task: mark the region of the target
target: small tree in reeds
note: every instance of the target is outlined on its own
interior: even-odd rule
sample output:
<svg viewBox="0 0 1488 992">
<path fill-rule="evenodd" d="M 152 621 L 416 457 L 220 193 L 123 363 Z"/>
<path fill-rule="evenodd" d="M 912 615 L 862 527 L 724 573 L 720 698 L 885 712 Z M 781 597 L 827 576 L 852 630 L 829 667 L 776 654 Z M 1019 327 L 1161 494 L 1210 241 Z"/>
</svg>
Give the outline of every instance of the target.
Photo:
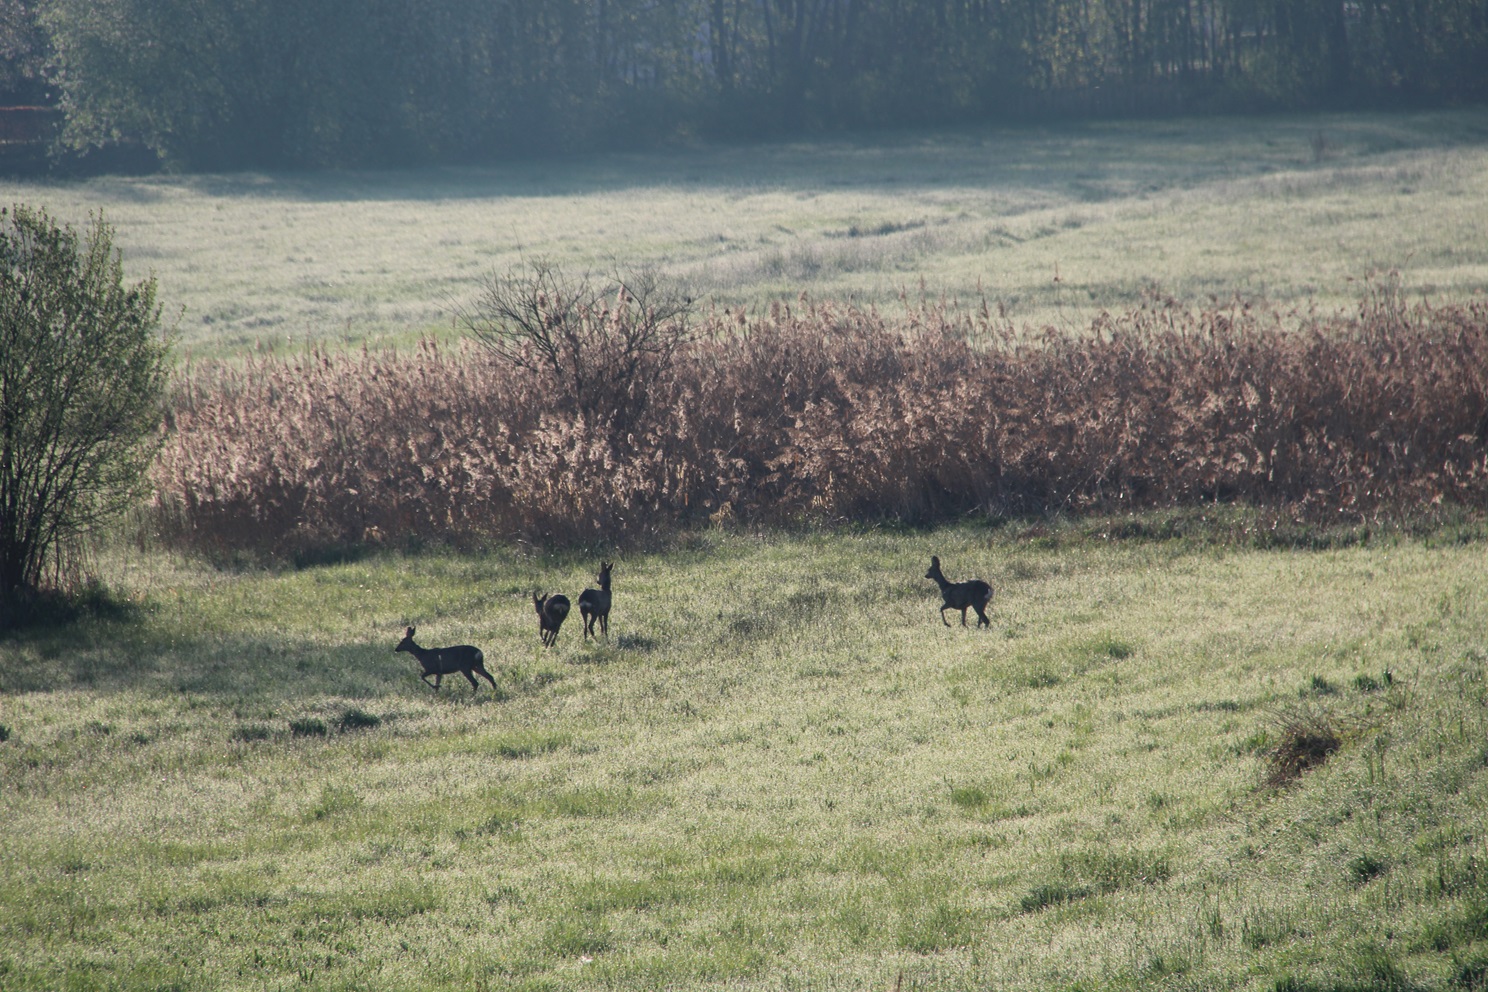
<svg viewBox="0 0 1488 992">
<path fill-rule="evenodd" d="M 506 367 L 539 375 L 551 388 L 560 408 L 582 417 L 590 428 L 604 431 L 613 439 L 622 438 L 645 418 L 655 385 L 670 372 L 677 352 L 688 340 L 692 301 L 674 288 L 663 285 L 652 271 L 618 274 L 607 284 L 596 284 L 587 276 L 572 279 L 553 263 L 540 260 L 531 263 L 528 271 L 514 270 L 487 278 L 474 303 L 457 311 L 457 319 Z"/>
<path fill-rule="evenodd" d="M 160 335 L 154 280 L 126 287 L 119 254 L 113 250 L 111 229 L 99 218 L 81 238 L 71 227 L 58 227 L 45 212 L 18 206 L 0 213 L 0 618 L 19 616 L 39 591 L 75 580 L 78 542 L 91 528 L 135 502 L 156 448 L 168 367 L 168 347 Z"/>
</svg>

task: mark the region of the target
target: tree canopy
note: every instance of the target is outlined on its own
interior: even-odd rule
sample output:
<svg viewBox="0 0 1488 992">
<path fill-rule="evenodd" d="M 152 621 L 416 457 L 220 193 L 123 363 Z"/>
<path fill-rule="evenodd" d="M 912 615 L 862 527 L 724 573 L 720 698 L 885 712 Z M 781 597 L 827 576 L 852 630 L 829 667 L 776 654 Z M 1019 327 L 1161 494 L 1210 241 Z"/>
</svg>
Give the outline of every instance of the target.
<svg viewBox="0 0 1488 992">
<path fill-rule="evenodd" d="M 65 139 L 79 149 L 127 138 L 142 142 L 181 167 L 388 164 L 463 160 L 655 142 L 693 134 L 744 138 L 814 130 L 1025 117 L 1377 106 L 1478 100 L 1488 97 L 1488 5 L 1479 0 L 534 0 L 363 0 L 352 9 L 337 0 L 44 0 L 30 6 L 51 56 L 49 74 L 67 113 Z"/>
</svg>

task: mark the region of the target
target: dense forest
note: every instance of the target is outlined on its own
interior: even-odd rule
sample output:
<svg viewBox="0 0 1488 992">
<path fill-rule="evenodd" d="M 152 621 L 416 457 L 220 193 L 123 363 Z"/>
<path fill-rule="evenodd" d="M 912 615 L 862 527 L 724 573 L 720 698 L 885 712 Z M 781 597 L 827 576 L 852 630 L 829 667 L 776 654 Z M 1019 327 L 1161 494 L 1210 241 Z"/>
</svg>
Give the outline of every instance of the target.
<svg viewBox="0 0 1488 992">
<path fill-rule="evenodd" d="M 1167 113 L 1378 107 L 1476 101 L 1488 97 L 1488 4 L 1481 0 L 361 0 L 0 0 L 0 93 L 32 95 L 61 106 L 61 143 L 77 150 L 131 141 L 152 149 L 168 164 L 189 169 L 260 165 L 314 166 L 472 161 L 491 157 L 645 145 L 691 137 L 738 138 L 925 123 Z"/>
</svg>

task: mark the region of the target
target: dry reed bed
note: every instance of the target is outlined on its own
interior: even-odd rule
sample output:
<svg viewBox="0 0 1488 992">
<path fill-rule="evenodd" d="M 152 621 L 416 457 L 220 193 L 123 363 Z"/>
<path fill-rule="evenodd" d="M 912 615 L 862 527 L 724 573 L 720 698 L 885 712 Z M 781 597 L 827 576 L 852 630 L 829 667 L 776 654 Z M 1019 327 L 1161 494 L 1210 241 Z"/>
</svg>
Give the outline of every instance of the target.
<svg viewBox="0 0 1488 992">
<path fill-rule="evenodd" d="M 1309 519 L 1357 521 L 1436 506 L 1488 505 L 1488 304 L 1405 307 L 1389 296 L 1369 299 L 1356 314 L 1320 317 L 1240 304 L 1192 311 L 1156 297 L 1123 316 L 1102 315 L 1087 332 L 1020 333 L 988 312 L 926 305 L 895 318 L 850 306 L 802 302 L 755 317 L 729 312 L 706 315 L 670 369 L 656 373 L 624 436 L 585 419 L 541 374 L 501 364 L 473 344 L 453 351 L 427 343 L 407 353 L 320 353 L 192 368 L 179 381 L 156 474 L 158 512 L 165 528 L 194 547 L 284 553 L 416 539 L 622 542 L 709 520 L 935 520 L 969 512 L 1116 511 L 1236 500 Z"/>
</svg>

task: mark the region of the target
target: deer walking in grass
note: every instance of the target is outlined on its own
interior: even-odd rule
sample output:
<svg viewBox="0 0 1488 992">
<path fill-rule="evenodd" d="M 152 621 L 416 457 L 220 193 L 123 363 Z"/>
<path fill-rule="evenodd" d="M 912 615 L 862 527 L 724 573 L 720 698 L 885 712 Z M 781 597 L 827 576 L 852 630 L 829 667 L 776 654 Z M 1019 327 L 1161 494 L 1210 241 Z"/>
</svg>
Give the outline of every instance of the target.
<svg viewBox="0 0 1488 992">
<path fill-rule="evenodd" d="M 483 654 L 479 648 L 469 645 L 462 645 L 440 648 L 423 648 L 414 643 L 415 628 L 409 625 L 402 640 L 395 648 L 394 652 L 409 652 L 418 660 L 423 670 L 422 679 L 437 691 L 445 674 L 462 673 L 471 683 L 473 693 L 479 689 L 475 674 L 482 675 L 496 691 L 495 681 L 483 666 Z M 429 683 L 430 675 L 434 676 L 434 681 Z"/>
<path fill-rule="evenodd" d="M 613 563 L 602 561 L 597 578 L 600 589 L 586 589 L 581 593 L 578 602 L 584 625 L 584 635 L 586 640 L 593 634 L 596 620 L 606 641 L 608 641 L 608 618 L 611 606 L 611 575 Z"/>
<path fill-rule="evenodd" d="M 556 642 L 560 628 L 570 609 L 570 602 L 567 597 L 561 594 L 539 596 L 535 591 L 532 597 L 534 606 L 540 622 L 541 640 L 545 647 L 552 647 Z"/>
<path fill-rule="evenodd" d="M 986 581 L 975 579 L 954 583 L 947 580 L 942 571 L 938 556 L 932 556 L 931 565 L 924 578 L 934 580 L 939 587 L 943 598 L 941 613 L 943 624 L 950 626 L 944 614 L 947 609 L 956 609 L 960 611 L 963 626 L 967 626 L 966 612 L 969 608 L 975 610 L 978 617 L 978 627 L 990 625 L 990 620 L 985 611 L 993 596 L 993 589 Z"/>
</svg>

